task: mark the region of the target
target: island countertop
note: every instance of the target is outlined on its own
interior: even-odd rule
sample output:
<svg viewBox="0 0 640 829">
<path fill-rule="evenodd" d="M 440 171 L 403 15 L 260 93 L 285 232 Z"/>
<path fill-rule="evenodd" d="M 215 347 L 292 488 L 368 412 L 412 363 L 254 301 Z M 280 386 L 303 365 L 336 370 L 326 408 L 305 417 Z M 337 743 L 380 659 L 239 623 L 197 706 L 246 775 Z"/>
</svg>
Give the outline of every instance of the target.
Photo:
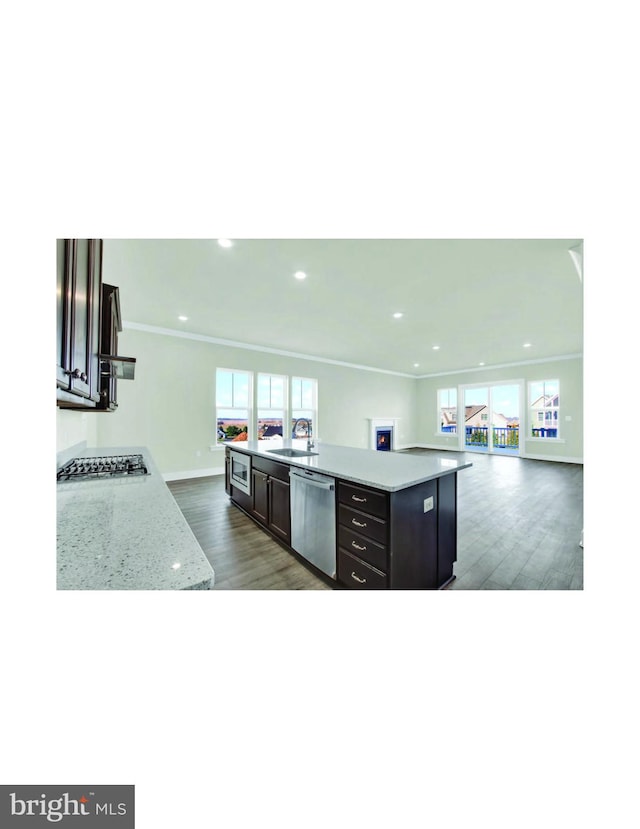
<svg viewBox="0 0 640 829">
<path fill-rule="evenodd" d="M 213 586 L 214 572 L 155 464 L 147 447 L 104 447 L 78 450 L 73 456 L 89 457 L 141 453 L 150 474 L 63 482 L 57 483 L 57 586 L 59 590 L 162 590 L 209 589 Z"/>
<path fill-rule="evenodd" d="M 230 450 L 243 452 L 298 467 L 309 469 L 345 480 L 390 492 L 394 492 L 471 467 L 472 463 L 463 458 L 456 457 L 446 458 L 442 454 L 426 455 L 410 455 L 399 452 L 383 452 L 374 450 L 318 443 L 311 451 L 316 454 L 306 457 L 289 457 L 273 453 L 274 449 L 291 448 L 306 451 L 306 440 L 294 439 L 283 440 L 241 441 L 225 444 Z"/>
</svg>

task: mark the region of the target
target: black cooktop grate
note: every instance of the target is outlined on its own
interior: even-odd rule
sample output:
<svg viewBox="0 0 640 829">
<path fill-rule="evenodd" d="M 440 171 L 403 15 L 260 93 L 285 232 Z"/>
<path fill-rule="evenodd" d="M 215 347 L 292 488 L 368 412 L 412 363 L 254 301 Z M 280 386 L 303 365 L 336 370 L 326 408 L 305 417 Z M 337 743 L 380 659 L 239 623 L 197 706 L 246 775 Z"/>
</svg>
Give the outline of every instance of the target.
<svg viewBox="0 0 640 829">
<path fill-rule="evenodd" d="M 132 475 L 145 475 L 149 473 L 142 454 L 134 454 L 130 455 L 120 455 L 80 458 L 74 458 L 57 471 L 57 481 L 63 481 L 81 478 L 99 478 Z"/>
</svg>

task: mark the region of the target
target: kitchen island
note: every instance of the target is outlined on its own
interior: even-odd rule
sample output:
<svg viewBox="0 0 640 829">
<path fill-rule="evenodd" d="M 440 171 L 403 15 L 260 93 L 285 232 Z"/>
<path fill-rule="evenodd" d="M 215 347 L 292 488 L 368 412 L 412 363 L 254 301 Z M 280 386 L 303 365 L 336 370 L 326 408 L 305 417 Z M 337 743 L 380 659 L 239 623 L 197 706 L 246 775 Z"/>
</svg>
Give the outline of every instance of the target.
<svg viewBox="0 0 640 829">
<path fill-rule="evenodd" d="M 214 582 L 214 572 L 169 490 L 146 447 L 115 447 L 92 449 L 75 447 L 64 456 L 58 456 L 58 468 L 71 457 L 91 457 L 142 454 L 148 474 L 143 475 L 74 480 L 57 483 L 57 590 L 173 590 L 210 589 Z"/>
<path fill-rule="evenodd" d="M 291 526 L 300 523 L 300 501 L 289 496 L 301 470 L 310 477 L 327 476 L 333 481 L 334 502 L 331 523 L 323 516 L 324 534 L 333 536 L 333 566 L 320 568 L 337 586 L 361 589 L 440 589 L 452 582 L 457 543 L 457 473 L 472 465 L 464 457 L 416 456 L 324 444 L 313 447 L 307 455 L 305 440 L 266 441 L 234 442 L 226 446 L 225 488 L 233 503 L 298 556 L 314 564 L 314 558 L 306 555 L 292 537 Z M 304 522 L 310 526 L 317 522 L 312 507 L 306 504 Z M 248 459 L 243 480 L 236 468 L 242 469 L 241 457 Z"/>
</svg>

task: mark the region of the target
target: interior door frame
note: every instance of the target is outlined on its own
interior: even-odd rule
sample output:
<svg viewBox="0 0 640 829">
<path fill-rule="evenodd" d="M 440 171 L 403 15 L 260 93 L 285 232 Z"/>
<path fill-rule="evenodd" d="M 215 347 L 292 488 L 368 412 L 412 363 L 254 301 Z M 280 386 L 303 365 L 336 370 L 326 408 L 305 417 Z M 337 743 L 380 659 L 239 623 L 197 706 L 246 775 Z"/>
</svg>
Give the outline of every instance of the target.
<svg viewBox="0 0 640 829">
<path fill-rule="evenodd" d="M 478 452 L 482 454 L 492 454 L 516 457 L 522 457 L 524 453 L 524 434 L 526 426 L 525 395 L 526 384 L 523 378 L 516 379 L 495 380 L 457 385 L 458 412 L 458 421 L 460 425 L 458 439 L 458 451 L 473 452 Z M 475 450 L 467 446 L 465 442 L 466 438 L 465 420 L 464 415 L 466 409 L 465 404 L 465 390 L 487 388 L 488 398 L 487 402 L 489 414 L 488 426 L 492 427 L 493 413 L 492 388 L 502 386 L 518 386 L 519 427 L 518 448 L 518 453 L 507 453 L 495 452 L 493 446 L 493 433 L 491 428 L 488 430 L 487 451 Z"/>
</svg>

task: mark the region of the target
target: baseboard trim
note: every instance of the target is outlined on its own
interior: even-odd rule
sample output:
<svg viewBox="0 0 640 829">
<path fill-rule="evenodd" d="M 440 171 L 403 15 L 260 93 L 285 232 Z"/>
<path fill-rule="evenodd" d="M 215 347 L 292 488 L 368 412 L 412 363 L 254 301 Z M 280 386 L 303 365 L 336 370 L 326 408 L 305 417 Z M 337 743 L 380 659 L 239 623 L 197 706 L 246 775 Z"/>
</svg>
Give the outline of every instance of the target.
<svg viewBox="0 0 640 829">
<path fill-rule="evenodd" d="M 527 453 L 522 456 L 524 459 L 528 459 L 557 462 L 579 464 L 583 465 L 583 459 L 578 457 L 558 456 L 554 456 L 540 455 Z"/>
<path fill-rule="evenodd" d="M 454 451 L 458 452 L 460 451 L 457 447 L 444 445 L 423 443 L 413 443 L 402 448 L 420 448 L 436 450 Z"/>
<path fill-rule="evenodd" d="M 524 459 L 580 464 L 583 465 L 583 458 L 579 457 L 559 456 L 553 456 L 529 453 L 526 453 L 517 457 Z M 419 443 L 415 443 L 403 448 L 421 448 L 442 451 L 453 451 L 458 452 L 467 450 L 461 450 L 457 447 L 439 445 L 435 444 Z M 488 454 L 486 453 L 476 453 L 479 454 Z M 468 454 L 476 454 L 472 452 Z"/>
<path fill-rule="evenodd" d="M 193 478 L 206 477 L 220 475 L 224 474 L 224 467 L 220 468 L 201 469 L 179 472 L 162 473 L 162 477 L 165 482 L 190 479 Z"/>
</svg>

